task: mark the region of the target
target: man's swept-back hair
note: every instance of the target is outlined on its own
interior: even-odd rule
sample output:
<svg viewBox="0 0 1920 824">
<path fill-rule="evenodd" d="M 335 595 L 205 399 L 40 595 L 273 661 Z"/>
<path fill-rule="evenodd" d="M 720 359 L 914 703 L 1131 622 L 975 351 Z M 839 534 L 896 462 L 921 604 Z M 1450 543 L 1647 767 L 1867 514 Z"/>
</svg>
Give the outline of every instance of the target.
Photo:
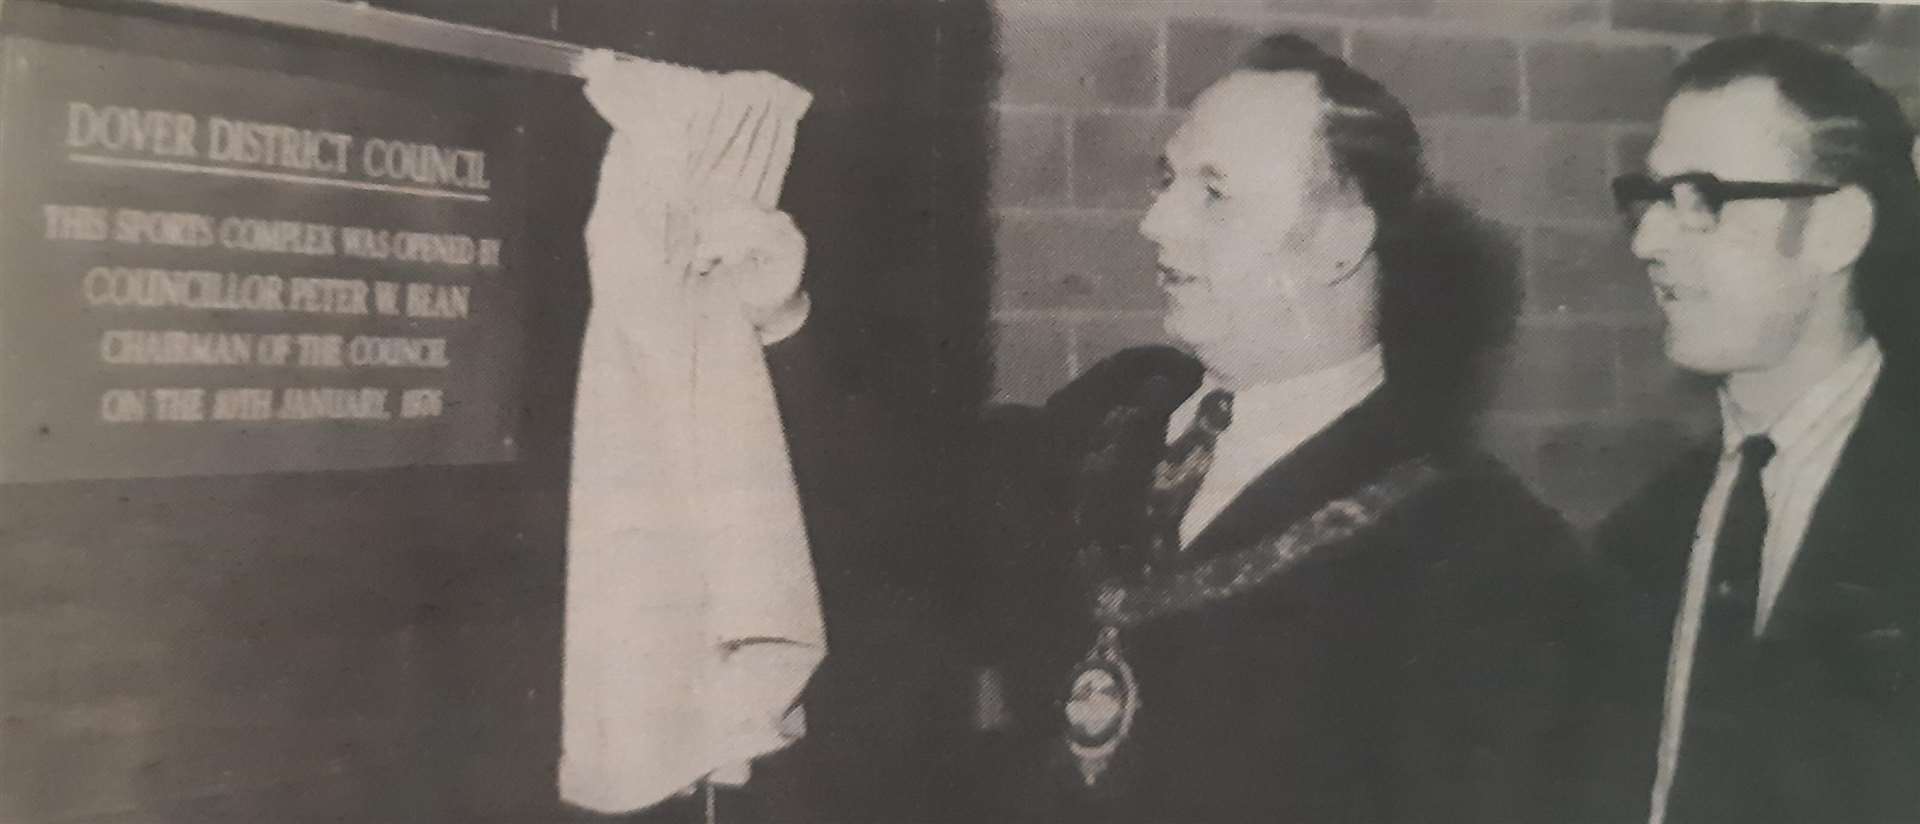
<svg viewBox="0 0 1920 824">
<path fill-rule="evenodd" d="M 1380 83 L 1299 35 L 1281 34 L 1260 39 L 1243 57 L 1240 69 L 1258 72 L 1305 72 L 1315 77 L 1324 104 L 1322 135 L 1336 172 L 1347 182 L 1357 188 L 1365 203 L 1379 215 L 1383 223 L 1413 201 L 1426 181 L 1421 141 L 1409 110 Z"/>
<path fill-rule="evenodd" d="M 1811 175 L 1835 182 L 1860 186 L 1875 203 L 1875 224 L 1854 272 L 1854 297 L 1870 332 L 1888 349 L 1919 355 L 1920 281 L 1914 270 L 1920 263 L 1920 187 L 1913 160 L 1914 130 L 1896 99 L 1843 56 L 1802 41 L 1769 33 L 1716 40 L 1690 54 L 1674 72 L 1672 93 L 1717 90 L 1746 77 L 1772 79 L 1782 97 L 1811 123 Z"/>
<path fill-rule="evenodd" d="M 1379 82 L 1301 36 L 1282 34 L 1263 38 L 1244 55 L 1238 69 L 1255 72 L 1305 72 L 1315 77 L 1323 101 L 1321 135 L 1338 182 L 1350 186 L 1373 212 L 1379 225 L 1374 250 L 1380 266 L 1379 331 L 1390 383 L 1437 434 L 1456 435 L 1478 399 L 1475 371 L 1482 355 L 1504 342 L 1512 330 L 1520 296 L 1515 251 L 1470 210 L 1429 183 L 1419 134 L 1408 108 Z"/>
</svg>

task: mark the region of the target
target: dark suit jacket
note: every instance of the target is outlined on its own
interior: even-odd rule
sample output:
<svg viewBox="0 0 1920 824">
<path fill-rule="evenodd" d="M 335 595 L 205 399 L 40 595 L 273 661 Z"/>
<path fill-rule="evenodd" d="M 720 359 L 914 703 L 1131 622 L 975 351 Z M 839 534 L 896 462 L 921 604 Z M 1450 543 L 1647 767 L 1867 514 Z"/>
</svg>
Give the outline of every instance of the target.
<svg viewBox="0 0 1920 824">
<path fill-rule="evenodd" d="M 1889 360 L 1823 494 L 1763 636 L 1751 690 L 1730 711 L 1737 713 L 1738 788 L 1714 795 L 1725 807 L 1695 816 L 1695 820 L 1818 822 L 1920 821 L 1920 615 L 1920 378 L 1912 364 Z M 1708 446 L 1690 454 L 1605 521 L 1595 542 L 1608 582 L 1581 680 L 1593 688 L 1588 721 L 1584 820 L 1644 822 L 1652 783 L 1669 648 L 1698 517 L 1715 470 L 1718 449 Z"/>
<path fill-rule="evenodd" d="M 1092 630 L 1065 571 L 1075 538 L 1068 526 L 1074 467 L 1096 422 L 1156 377 L 1166 382 L 1153 411 L 1157 424 L 1200 383 L 1199 365 L 1170 349 L 1130 350 L 1094 368 L 1041 409 L 1000 420 L 985 464 L 995 471 L 984 500 L 991 517 L 984 550 L 999 552 L 996 614 L 1017 729 L 996 814 L 1002 820 L 1299 821 L 1533 821 L 1545 755 L 1554 744 L 1566 667 L 1562 637 L 1571 616 L 1573 555 L 1564 523 L 1505 471 L 1483 458 L 1443 458 L 1444 478 L 1398 506 L 1336 557 L 1307 562 L 1237 599 L 1127 629 L 1121 639 L 1140 682 L 1140 711 L 1111 794 L 1087 794 L 1057 746 L 1067 669 L 1085 652 Z M 1372 481 L 1397 464 L 1433 449 L 1408 409 L 1386 387 L 1263 473 L 1192 542 L 1189 554 L 1206 558 L 1246 547 Z"/>
</svg>

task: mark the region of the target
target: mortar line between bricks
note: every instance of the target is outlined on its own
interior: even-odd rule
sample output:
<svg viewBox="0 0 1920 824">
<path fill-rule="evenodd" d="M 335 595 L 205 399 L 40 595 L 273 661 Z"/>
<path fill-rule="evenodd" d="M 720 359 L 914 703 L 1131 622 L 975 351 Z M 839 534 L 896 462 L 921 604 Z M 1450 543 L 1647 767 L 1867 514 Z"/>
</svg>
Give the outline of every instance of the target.
<svg viewBox="0 0 1920 824">
<path fill-rule="evenodd" d="M 1620 331 L 1658 328 L 1660 322 L 1657 315 L 1631 311 L 1561 312 L 1526 311 L 1517 316 L 1516 324 L 1520 329 L 1549 331 L 1581 329 Z"/>
<path fill-rule="evenodd" d="M 1080 357 L 1079 324 L 1068 322 L 1065 326 L 1063 333 L 1066 355 L 1066 366 L 1069 380 L 1078 378 L 1083 370 Z"/>
<path fill-rule="evenodd" d="M 1064 162 L 1064 192 L 1065 202 L 1070 206 L 1078 201 L 1076 176 L 1077 166 L 1076 148 L 1078 116 L 1062 115 L 1061 133 L 1064 144 L 1062 149 Z"/>
<path fill-rule="evenodd" d="M 1281 26 L 1351 27 L 1360 33 L 1431 35 L 1441 37 L 1508 39 L 1526 43 L 1605 45 L 1663 45 L 1690 48 L 1709 42 L 1712 37 L 1701 35 L 1635 30 L 1616 30 L 1600 28 L 1595 24 L 1583 24 L 1568 28 L 1507 28 L 1469 21 L 1456 21 L 1396 18 L 1360 20 L 1344 17 L 1279 13 L 1283 15 L 1263 22 Z M 1229 22 L 1239 22 L 1231 18 L 1224 18 Z"/>
<path fill-rule="evenodd" d="M 1609 127 L 1607 132 L 1608 148 L 1606 159 L 1609 180 L 1630 170 L 1623 167 L 1619 149 L 1623 140 L 1629 137 L 1644 137 L 1651 138 L 1657 134 L 1657 125 L 1650 125 L 1643 127 L 1616 124 Z"/>
<path fill-rule="evenodd" d="M 1146 210 L 1139 208 L 1084 206 L 1047 207 L 1043 206 L 996 206 L 992 210 L 995 217 L 1029 220 L 1057 217 L 1072 220 L 1139 220 Z"/>
<path fill-rule="evenodd" d="M 1098 115 L 1119 116 L 1151 116 L 1179 110 L 1170 108 L 1115 106 L 1082 106 L 1035 103 L 996 102 L 991 105 L 996 112 L 1008 114 Z"/>
<path fill-rule="evenodd" d="M 1582 119 L 1560 118 L 1526 119 L 1524 111 L 1511 115 L 1481 115 L 1449 112 L 1416 115 L 1416 123 L 1424 127 L 1429 126 L 1475 128 L 1493 128 L 1518 125 L 1553 129 L 1576 130 L 1607 129 L 1616 130 L 1620 133 L 1640 133 L 1650 135 L 1657 130 L 1657 121 L 1629 119 Z"/>
<path fill-rule="evenodd" d="M 1631 120 L 1577 119 L 1544 117 L 1537 119 L 1510 119 L 1506 122 L 1546 128 L 1577 130 L 1604 129 L 1617 129 L 1625 131 L 1637 130 L 1650 135 L 1655 130 L 1657 122 L 1649 120 Z M 1450 115 L 1429 115 L 1430 119 L 1453 117 Z M 1496 118 L 1488 118 L 1481 122 L 1497 122 Z M 1528 103 L 1531 104 L 1531 89 L 1528 89 Z M 1525 117 L 1527 112 L 1521 111 L 1520 116 Z"/>
<path fill-rule="evenodd" d="M 1416 124 L 1421 129 L 1423 134 L 1430 134 L 1431 130 L 1451 128 L 1493 128 L 1512 125 L 1518 122 L 1512 116 L 1498 115 L 1479 115 L 1455 113 L 1434 113 L 1430 114 L 1415 115 Z"/>
<path fill-rule="evenodd" d="M 1541 261 L 1537 248 L 1537 233 L 1530 227 L 1519 227 L 1516 245 L 1520 260 L 1522 275 L 1523 300 L 1530 301 L 1536 285 L 1541 282 L 1540 273 L 1535 266 Z M 1527 314 L 1523 307 L 1521 314 Z"/>
<path fill-rule="evenodd" d="M 1538 228 L 1605 231 L 1617 230 L 1621 228 L 1620 220 L 1612 218 L 1563 217 L 1529 215 L 1522 225 L 1526 228 Z M 1628 240 L 1623 236 L 1619 241 L 1624 245 Z"/>
<path fill-rule="evenodd" d="M 1164 17 L 1156 24 L 1156 52 L 1155 57 L 1156 79 L 1155 110 L 1165 110 L 1168 106 L 1170 63 L 1170 24 Z"/>
<path fill-rule="evenodd" d="M 1114 11 L 1112 19 L 1138 23 L 1157 21 L 1217 22 L 1253 28 L 1283 29 L 1292 26 L 1344 29 L 1352 28 L 1365 33 L 1410 34 L 1463 37 L 1477 36 L 1539 42 L 1596 45 L 1665 45 L 1691 49 L 1714 39 L 1709 35 L 1636 29 L 1613 29 L 1610 18 L 1557 27 L 1533 27 L 1505 28 L 1482 21 L 1400 17 L 1357 19 L 1347 15 L 1263 10 L 1239 14 L 1210 7 L 1190 12 L 1183 8 L 1158 3 Z M 1087 21 L 1091 6 L 999 2 L 995 3 L 995 12 L 1003 21 L 1040 22 L 1057 26 Z"/>
<path fill-rule="evenodd" d="M 1596 206 L 1593 216 L 1581 216 L 1576 214 L 1548 217 L 1535 215 L 1529 208 L 1540 208 L 1517 204 L 1487 204 L 1469 200 L 1475 207 L 1480 217 L 1521 228 L 1532 226 L 1555 228 L 1585 227 L 1589 228 L 1618 227 L 1618 222 L 1598 214 L 1599 210 Z M 1603 191 L 1594 191 L 1593 196 L 1611 198 Z M 1452 190 L 1457 194 L 1462 194 L 1457 185 Z M 1443 179 L 1442 183 L 1451 184 L 1455 182 Z"/>
<path fill-rule="evenodd" d="M 1055 322 L 1080 324 L 1111 321 L 1127 321 L 1162 320 L 1165 312 L 1158 310 L 1134 309 L 1045 308 L 997 307 L 990 312 L 989 319 L 996 322 L 1019 323 Z"/>
<path fill-rule="evenodd" d="M 1622 167 L 1621 146 L 1625 133 L 1619 127 L 1607 127 L 1605 134 L 1607 145 L 1604 157 L 1604 173 L 1608 181 L 1614 180 L 1625 171 Z"/>
<path fill-rule="evenodd" d="M 1518 118 L 1523 122 L 1534 122 L 1532 109 L 1529 58 L 1533 50 L 1533 44 L 1523 40 L 1515 40 L 1516 58 L 1515 72 L 1516 78 L 1516 105 Z"/>
<path fill-rule="evenodd" d="M 1632 385 L 1635 381 L 1630 378 L 1627 361 L 1626 350 L 1620 329 L 1609 336 L 1608 344 L 1611 350 L 1613 389 L 1613 402 L 1606 407 L 1617 414 L 1628 414 L 1630 410 L 1629 398 Z"/>
</svg>

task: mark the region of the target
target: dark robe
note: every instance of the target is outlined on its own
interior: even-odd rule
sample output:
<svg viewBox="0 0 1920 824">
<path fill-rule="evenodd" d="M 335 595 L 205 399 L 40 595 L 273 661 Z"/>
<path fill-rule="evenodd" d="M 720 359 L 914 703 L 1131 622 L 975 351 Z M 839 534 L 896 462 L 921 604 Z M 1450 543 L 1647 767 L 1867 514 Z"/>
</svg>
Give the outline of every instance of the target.
<svg viewBox="0 0 1920 824">
<path fill-rule="evenodd" d="M 1127 350 L 1092 369 L 1040 409 L 1002 413 L 984 452 L 987 525 L 980 537 L 997 570 L 992 611 L 1013 720 L 992 810 L 995 820 L 1072 821 L 1459 822 L 1535 820 L 1552 794 L 1544 767 L 1560 742 L 1567 667 L 1565 638 L 1575 607 L 1577 556 L 1565 523 L 1492 460 L 1439 449 L 1420 424 L 1419 412 L 1385 386 L 1260 475 L 1190 543 L 1186 555 L 1198 561 L 1248 549 L 1416 457 L 1427 456 L 1440 475 L 1348 541 L 1240 595 L 1122 630 L 1121 644 L 1138 680 L 1138 715 L 1110 773 L 1089 789 L 1062 750 L 1063 705 L 1071 667 L 1086 653 L 1095 631 L 1071 561 L 1090 524 L 1072 527 L 1078 471 L 1105 417 L 1122 403 L 1146 406 L 1160 437 L 1168 414 L 1201 383 L 1201 366 L 1171 349 Z M 1138 498 L 1114 489 L 1092 502 Z"/>
<path fill-rule="evenodd" d="M 1889 358 L 1820 500 L 1765 630 L 1747 680 L 1752 688 L 1715 712 L 1732 714 L 1728 740 L 1706 743 L 1736 759 L 1714 765 L 1720 778 L 1706 809 L 1670 809 L 1669 822 L 1920 822 L 1920 608 L 1920 374 L 1912 363 Z M 1594 617 L 1595 637 L 1579 657 L 1589 694 L 1582 821 L 1647 821 L 1671 638 L 1682 597 L 1697 521 L 1716 468 L 1718 443 L 1695 449 L 1606 520 L 1596 538 L 1596 552 L 1606 565 L 1609 592 Z"/>
</svg>

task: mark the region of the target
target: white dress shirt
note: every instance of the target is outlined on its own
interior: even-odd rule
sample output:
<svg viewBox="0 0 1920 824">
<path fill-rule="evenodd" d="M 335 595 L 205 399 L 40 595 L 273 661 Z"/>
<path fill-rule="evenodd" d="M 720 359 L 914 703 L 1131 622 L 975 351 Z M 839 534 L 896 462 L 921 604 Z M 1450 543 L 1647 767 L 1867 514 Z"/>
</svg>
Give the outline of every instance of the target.
<svg viewBox="0 0 1920 824">
<path fill-rule="evenodd" d="M 1385 382 L 1381 348 L 1377 346 L 1358 356 L 1329 368 L 1282 381 L 1257 385 L 1234 391 L 1231 425 L 1218 437 L 1213 460 L 1180 524 L 1181 545 L 1188 544 L 1261 473 L 1367 398 Z M 1202 397 L 1222 385 L 1209 373 L 1200 389 L 1175 410 L 1168 423 L 1169 440 L 1176 438 L 1190 426 Z"/>
<path fill-rule="evenodd" d="M 1769 517 L 1762 546 L 1755 633 L 1763 633 L 1803 541 L 1816 506 L 1861 415 L 1883 363 L 1882 349 L 1870 339 L 1847 357 L 1835 370 L 1804 392 L 1771 426 L 1760 432 L 1748 432 L 1738 425 L 1733 400 L 1721 390 L 1723 447 L 1717 471 L 1699 515 L 1684 594 L 1671 646 L 1650 823 L 1661 824 L 1676 768 L 1694 654 L 1716 541 L 1739 467 L 1741 443 L 1751 435 L 1767 434 L 1776 446 L 1775 456 L 1760 473 L 1763 496 Z"/>
</svg>

